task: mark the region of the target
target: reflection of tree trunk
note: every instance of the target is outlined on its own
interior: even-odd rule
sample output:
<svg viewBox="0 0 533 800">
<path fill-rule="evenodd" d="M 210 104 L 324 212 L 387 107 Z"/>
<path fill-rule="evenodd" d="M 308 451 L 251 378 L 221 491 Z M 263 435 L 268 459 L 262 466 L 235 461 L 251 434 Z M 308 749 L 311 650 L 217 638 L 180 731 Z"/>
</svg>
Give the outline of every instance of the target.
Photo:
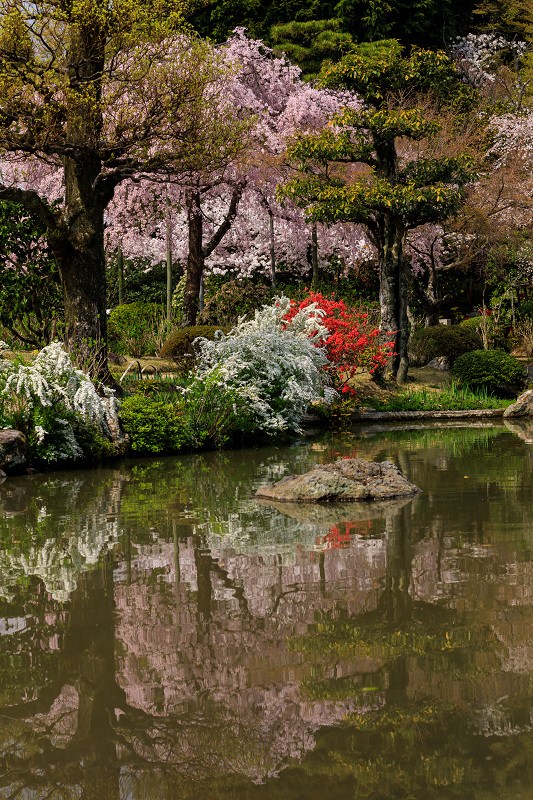
<svg viewBox="0 0 533 800">
<path fill-rule="evenodd" d="M 125 692 L 116 684 L 114 642 L 115 636 L 112 562 L 110 557 L 104 569 L 91 571 L 80 575 L 78 588 L 73 594 L 69 626 L 66 634 L 63 655 L 71 682 L 76 688 L 79 696 L 78 725 L 75 738 L 78 745 L 82 745 L 85 754 L 84 763 L 98 765 L 98 770 L 88 770 L 86 786 L 83 796 L 84 800 L 119 797 L 119 771 L 117 760 L 114 729 L 111 723 L 115 707 L 123 708 L 125 704 Z"/>
<path fill-rule="evenodd" d="M 387 563 L 385 589 L 381 602 L 387 622 L 396 625 L 410 621 L 412 610 L 412 602 L 409 590 L 411 579 L 411 530 L 410 519 L 411 509 L 409 505 L 400 510 L 398 514 L 391 518 L 387 538 Z"/>
<path fill-rule="evenodd" d="M 212 560 L 210 554 L 200 547 L 198 542 L 195 542 L 194 551 L 194 555 L 197 578 L 197 603 L 198 611 L 205 621 L 209 621 L 211 614 L 212 593 L 211 570 Z"/>
<path fill-rule="evenodd" d="M 412 600 L 409 592 L 412 571 L 411 522 L 411 508 L 409 504 L 390 520 L 387 537 L 387 562 L 384 594 L 381 601 L 386 621 L 396 629 L 410 621 L 412 614 Z M 387 666 L 388 684 L 386 695 L 388 705 L 404 704 L 408 701 L 407 693 L 409 678 L 407 663 L 407 656 L 403 654 L 393 659 Z"/>
</svg>

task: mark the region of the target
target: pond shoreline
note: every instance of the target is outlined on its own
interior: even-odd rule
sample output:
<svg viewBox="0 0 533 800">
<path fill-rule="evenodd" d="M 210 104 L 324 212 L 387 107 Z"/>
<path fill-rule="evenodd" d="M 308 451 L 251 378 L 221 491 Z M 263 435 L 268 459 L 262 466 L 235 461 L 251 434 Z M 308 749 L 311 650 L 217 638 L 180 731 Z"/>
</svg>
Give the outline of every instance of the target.
<svg viewBox="0 0 533 800">
<path fill-rule="evenodd" d="M 433 411 L 429 410 L 409 411 L 365 411 L 353 412 L 349 417 L 349 422 L 388 421 L 394 421 L 424 419 L 466 419 L 471 418 L 475 419 L 484 418 L 490 419 L 503 417 L 505 408 L 497 408 L 493 409 L 461 410 L 445 410 Z"/>
<path fill-rule="evenodd" d="M 364 411 L 354 412 L 343 419 L 343 426 L 364 424 L 376 422 L 386 423 L 388 422 L 446 420 L 490 420 L 503 418 L 504 408 L 494 409 L 422 411 Z M 102 465 L 81 461 L 75 463 L 67 462 L 58 463 L 52 468 L 41 469 L 37 467 L 28 465 L 22 468 L 10 469 L 5 464 L 0 471 L 0 483 L 12 476 L 26 474 L 47 473 L 56 471 L 85 469 Z M 315 433 L 318 429 L 322 430 L 328 427 L 322 418 L 310 414 L 304 418 L 302 435 L 306 438 Z M 105 458 L 105 463 L 130 458 L 132 454 L 120 454 Z M 146 453 L 144 457 L 151 458 L 154 454 Z M 171 453 L 161 453 L 158 455 L 171 455 Z"/>
</svg>

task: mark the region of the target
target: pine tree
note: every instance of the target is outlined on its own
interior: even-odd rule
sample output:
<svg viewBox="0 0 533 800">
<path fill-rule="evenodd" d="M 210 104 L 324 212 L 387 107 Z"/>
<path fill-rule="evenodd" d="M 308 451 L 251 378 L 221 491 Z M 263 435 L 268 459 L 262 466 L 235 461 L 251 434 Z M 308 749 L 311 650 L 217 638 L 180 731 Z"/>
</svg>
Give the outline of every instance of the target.
<svg viewBox="0 0 533 800">
<path fill-rule="evenodd" d="M 301 171 L 302 175 L 281 187 L 280 193 L 306 207 L 309 220 L 328 223 L 349 222 L 364 225 L 377 249 L 380 283 L 381 329 L 386 335 L 396 331 L 395 355 L 390 369 L 399 382 L 406 381 L 408 369 L 407 345 L 409 332 L 407 312 L 407 288 L 404 246 L 407 232 L 420 225 L 446 219 L 458 210 L 465 198 L 464 185 L 469 178 L 471 163 L 467 156 L 434 158 L 412 157 L 417 147 L 407 147 L 435 135 L 440 127 L 437 123 L 424 117 L 421 110 L 412 104 L 408 108 L 398 104 L 397 98 L 433 88 L 441 98 L 451 92 L 455 78 L 453 67 L 445 54 L 415 49 L 409 58 L 404 58 L 397 42 L 386 41 L 359 47 L 335 65 L 330 65 L 322 72 L 323 86 L 348 89 L 361 97 L 361 110 L 346 109 L 334 117 L 329 126 L 319 134 L 302 135 L 296 138 L 289 150 L 290 159 Z M 398 150 L 400 139 L 407 154 L 403 157 Z"/>
</svg>

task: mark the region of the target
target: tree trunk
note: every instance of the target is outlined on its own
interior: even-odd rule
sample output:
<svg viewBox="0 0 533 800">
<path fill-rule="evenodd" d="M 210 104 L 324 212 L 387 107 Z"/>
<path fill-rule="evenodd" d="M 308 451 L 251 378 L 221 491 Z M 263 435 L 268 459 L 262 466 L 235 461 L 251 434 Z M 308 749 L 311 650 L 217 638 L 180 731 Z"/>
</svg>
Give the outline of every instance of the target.
<svg viewBox="0 0 533 800">
<path fill-rule="evenodd" d="M 118 284 L 118 300 L 120 306 L 124 303 L 124 259 L 123 254 L 122 247 L 118 247 L 117 260 Z"/>
<path fill-rule="evenodd" d="M 275 244 L 275 238 L 274 225 L 273 212 L 268 205 L 269 224 L 270 240 L 270 252 L 271 274 L 271 280 L 272 288 L 275 289 L 276 287 L 276 267 Z"/>
<path fill-rule="evenodd" d="M 79 213 L 67 236 L 51 235 L 49 239 L 59 269 L 63 292 L 66 327 L 65 344 L 79 366 L 93 377 L 105 380 L 108 376 L 107 362 L 106 269 L 104 246 L 104 218 L 103 209 L 97 205 L 92 207 L 85 206 Z"/>
<path fill-rule="evenodd" d="M 315 289 L 317 289 L 319 284 L 319 277 L 318 254 L 318 247 L 317 224 L 313 222 L 312 231 L 312 243 L 311 247 L 312 265 L 312 284 Z"/>
<path fill-rule="evenodd" d="M 394 334 L 394 353 L 389 364 L 389 370 L 399 383 L 404 383 L 407 378 L 409 361 L 407 350 L 409 335 L 409 324 L 407 310 L 407 283 L 405 273 L 403 255 L 403 248 L 404 232 L 403 227 L 397 219 L 389 218 L 384 221 L 382 241 L 379 248 L 380 284 L 381 330 L 383 334 Z M 387 335 L 386 340 L 391 340 Z"/>
<path fill-rule="evenodd" d="M 204 267 L 203 240 L 203 223 L 200 202 L 200 191 L 191 191 L 186 200 L 187 212 L 189 241 L 185 290 L 184 294 L 183 315 L 182 327 L 187 327 L 195 325 L 198 312 L 201 281 Z"/>
</svg>

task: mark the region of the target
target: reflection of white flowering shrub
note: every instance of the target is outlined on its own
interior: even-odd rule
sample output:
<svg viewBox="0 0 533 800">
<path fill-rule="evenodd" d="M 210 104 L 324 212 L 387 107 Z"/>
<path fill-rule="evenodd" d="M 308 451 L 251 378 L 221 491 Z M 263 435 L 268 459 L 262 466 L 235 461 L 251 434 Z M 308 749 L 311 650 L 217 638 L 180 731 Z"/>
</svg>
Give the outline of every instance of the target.
<svg viewBox="0 0 533 800">
<path fill-rule="evenodd" d="M 247 321 L 241 320 L 227 336 L 220 332 L 214 341 L 199 339 L 200 358 L 196 381 L 206 382 L 215 372 L 222 388 L 235 389 L 247 402 L 256 427 L 270 434 L 283 430 L 298 430 L 309 403 L 321 400 L 329 404 L 335 396 L 335 391 L 326 385 L 326 376 L 322 368 L 328 363 L 324 350 L 320 345 L 327 334 L 317 319 L 319 314 L 314 304 L 302 310 L 288 323 L 284 319 L 290 305 L 289 298 L 276 298 L 274 304 L 255 312 L 254 319 Z"/>
<path fill-rule="evenodd" d="M 31 546 L 24 552 L 8 551 L 0 550 L 0 598 L 12 599 L 14 595 L 10 588 L 30 577 L 35 576 L 41 578 L 46 589 L 54 599 L 60 602 L 66 602 L 76 587 L 79 574 L 95 565 L 102 552 L 115 546 L 119 537 L 118 520 L 108 520 L 97 514 L 93 519 L 85 520 L 76 533 L 65 539 L 47 539 L 42 546 Z"/>
<path fill-rule="evenodd" d="M 39 457 L 47 461 L 78 458 L 84 454 L 78 443 L 72 425 L 73 414 L 105 436 L 110 436 L 108 423 L 117 415 L 118 403 L 112 390 L 104 389 L 108 402 L 104 405 L 89 377 L 75 366 L 59 342 L 54 342 L 43 349 L 30 365 L 10 360 L 0 360 L 0 397 L 4 399 L 0 406 L 0 427 L 23 427 L 33 438 Z M 6 349 L 0 342 L 0 350 Z"/>
</svg>

